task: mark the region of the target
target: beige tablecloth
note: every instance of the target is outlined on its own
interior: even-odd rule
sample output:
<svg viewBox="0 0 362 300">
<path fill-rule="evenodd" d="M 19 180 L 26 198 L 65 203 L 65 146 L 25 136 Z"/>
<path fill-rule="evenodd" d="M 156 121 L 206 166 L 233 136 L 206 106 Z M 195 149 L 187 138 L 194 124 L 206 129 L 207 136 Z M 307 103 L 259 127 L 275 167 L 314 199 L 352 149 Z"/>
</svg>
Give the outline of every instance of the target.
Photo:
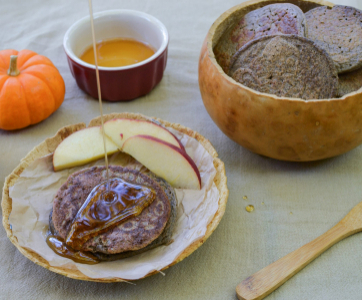
<svg viewBox="0 0 362 300">
<path fill-rule="evenodd" d="M 133 285 L 122 283 L 106 284 L 76 281 L 51 272 L 26 259 L 8 240 L 4 229 L 0 227 L 0 299 L 189 299 L 236 299 L 235 287 L 241 280 L 320 235 L 339 221 L 351 208 L 362 200 L 362 146 L 336 158 L 312 163 L 295 163 L 281 162 L 254 154 L 228 139 L 213 122 L 204 108 L 198 86 L 198 57 L 202 42 L 213 21 L 223 12 L 242 1 L 234 0 L 215 1 L 211 0 L 160 0 L 154 1 L 118 0 L 94 1 L 94 11 L 123 8 L 144 11 L 160 19 L 168 27 L 170 38 L 168 64 L 162 81 L 149 95 L 128 103 L 104 103 L 104 112 L 136 112 L 183 124 L 199 132 L 210 140 L 225 163 L 230 194 L 226 212 L 218 228 L 202 247 L 185 260 L 167 270 L 165 276 L 160 274 L 138 281 Z M 80 18 L 88 14 L 87 1 L 1 0 L 0 21 L 0 34 L 1 48 L 30 49 L 50 58 L 61 72 L 66 84 L 66 93 L 64 102 L 58 111 L 40 124 L 14 132 L 0 131 L 0 185 L 31 149 L 48 137 L 53 136 L 60 127 L 77 122 L 87 122 L 99 114 L 98 102 L 83 93 L 77 86 L 70 73 L 62 45 L 63 36 L 69 26 Z M 334 246 L 266 299 L 362 299 L 362 234 L 357 234 Z M 334 2 L 362 8 L 362 0 L 337 0 Z M 245 208 L 249 204 L 256 206 L 253 213 L 246 212 Z"/>
</svg>

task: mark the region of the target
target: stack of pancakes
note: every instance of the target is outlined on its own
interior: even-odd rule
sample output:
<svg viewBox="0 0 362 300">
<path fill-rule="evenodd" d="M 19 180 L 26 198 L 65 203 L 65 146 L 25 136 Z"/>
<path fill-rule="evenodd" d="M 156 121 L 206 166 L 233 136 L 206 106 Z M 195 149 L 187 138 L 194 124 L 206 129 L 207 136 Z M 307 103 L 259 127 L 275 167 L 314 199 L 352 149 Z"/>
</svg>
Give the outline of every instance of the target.
<svg viewBox="0 0 362 300">
<path fill-rule="evenodd" d="M 172 234 L 176 219 L 176 213 L 177 201 L 174 189 L 164 180 L 151 173 L 143 174 L 138 171 L 125 168 L 118 166 L 109 166 L 109 178 L 119 178 L 127 182 L 151 188 L 155 191 L 156 197 L 150 205 L 143 210 L 140 214 L 125 221 L 96 236 L 92 237 L 84 243 L 81 250 L 91 252 L 99 261 L 108 261 L 125 258 L 139 254 L 159 246 L 172 243 Z M 72 223 L 81 207 L 94 187 L 106 180 L 106 169 L 103 165 L 82 170 L 71 175 L 58 191 L 54 199 L 52 212 L 50 214 L 49 220 L 51 233 L 65 240 L 70 230 Z"/>
<path fill-rule="evenodd" d="M 339 97 L 362 88 L 362 11 L 352 7 L 337 5 L 332 8 L 324 6 L 317 7 L 304 14 L 298 6 L 287 3 L 279 3 L 265 6 L 252 11 L 245 15 L 221 37 L 214 49 L 215 56 L 223 70 L 236 81 L 257 91 L 276 95 L 282 97 L 289 97 L 307 99 L 325 99 Z"/>
</svg>

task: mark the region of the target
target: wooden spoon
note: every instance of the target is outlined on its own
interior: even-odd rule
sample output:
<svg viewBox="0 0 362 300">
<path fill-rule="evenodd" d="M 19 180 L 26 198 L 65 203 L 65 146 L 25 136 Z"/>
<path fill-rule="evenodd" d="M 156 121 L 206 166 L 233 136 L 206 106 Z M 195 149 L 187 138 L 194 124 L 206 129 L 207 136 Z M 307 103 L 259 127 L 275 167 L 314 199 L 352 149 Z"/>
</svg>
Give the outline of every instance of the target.
<svg viewBox="0 0 362 300">
<path fill-rule="evenodd" d="M 238 299 L 245 300 L 263 299 L 265 297 L 275 290 L 317 257 L 336 243 L 345 238 L 355 233 L 362 231 L 362 202 L 360 202 L 338 223 L 328 231 L 314 240 L 273 263 L 242 281 L 236 288 Z"/>
</svg>

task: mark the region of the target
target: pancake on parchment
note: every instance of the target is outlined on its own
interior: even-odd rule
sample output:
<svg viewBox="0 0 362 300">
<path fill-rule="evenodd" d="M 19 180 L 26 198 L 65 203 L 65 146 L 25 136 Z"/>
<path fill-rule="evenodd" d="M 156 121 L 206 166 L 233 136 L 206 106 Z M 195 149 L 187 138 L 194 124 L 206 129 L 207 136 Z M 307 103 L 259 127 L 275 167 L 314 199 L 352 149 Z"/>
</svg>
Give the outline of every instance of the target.
<svg viewBox="0 0 362 300">
<path fill-rule="evenodd" d="M 301 9 L 297 6 L 289 3 L 278 3 L 276 4 L 271 4 L 252 11 L 243 16 L 237 24 L 227 33 L 222 37 L 214 49 L 215 54 L 218 59 L 220 64 L 225 72 L 228 73 L 230 59 L 238 49 L 242 47 L 251 40 L 260 38 L 264 36 L 283 34 L 293 34 L 305 37 L 307 32 L 306 20 L 305 16 Z"/>
<path fill-rule="evenodd" d="M 325 6 L 315 8 L 307 12 L 306 16 L 308 24 L 308 32 L 307 37 L 315 42 L 319 46 L 325 50 L 330 55 L 336 66 L 338 73 L 343 73 L 354 70 L 362 67 L 362 11 L 353 7 L 338 5 L 336 5 L 332 8 Z"/>
<path fill-rule="evenodd" d="M 99 260 L 113 260 L 132 256 L 162 245 L 167 244 L 171 242 L 171 237 L 176 217 L 176 197 L 173 188 L 164 180 L 151 173 L 146 175 L 135 170 L 132 170 L 118 166 L 109 166 L 109 174 L 110 178 L 117 177 L 131 183 L 153 188 L 157 194 L 155 200 L 136 217 L 129 219 L 108 231 L 90 239 L 83 245 L 82 250 L 92 252 Z M 65 239 L 70 229 L 72 222 L 80 208 L 87 198 L 89 194 L 95 186 L 106 180 L 106 170 L 104 166 L 98 166 L 79 171 L 71 175 L 58 191 L 53 202 L 53 208 L 50 218 L 50 227 L 52 232 Z"/>
<path fill-rule="evenodd" d="M 306 38 L 294 35 L 275 35 L 273 36 L 265 36 L 249 42 L 236 52 L 231 61 L 229 75 L 236 81 L 248 87 L 260 92 L 272 94 L 281 97 L 289 97 L 307 99 L 322 99 L 333 98 L 336 96 L 338 87 L 338 76 L 333 62 L 327 53 L 322 49 Z"/>
</svg>

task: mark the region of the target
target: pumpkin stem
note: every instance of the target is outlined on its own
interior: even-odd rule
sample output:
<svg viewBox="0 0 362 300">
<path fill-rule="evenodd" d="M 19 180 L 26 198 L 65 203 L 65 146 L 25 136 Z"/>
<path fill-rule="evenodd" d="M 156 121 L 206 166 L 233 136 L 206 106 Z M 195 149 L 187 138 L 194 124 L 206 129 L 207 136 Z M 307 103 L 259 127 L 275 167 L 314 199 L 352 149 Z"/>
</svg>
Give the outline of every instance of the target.
<svg viewBox="0 0 362 300">
<path fill-rule="evenodd" d="M 17 67 L 17 60 L 18 56 L 16 55 L 11 55 L 10 58 L 10 66 L 7 73 L 11 76 L 15 76 L 19 75 L 20 72 L 19 71 Z"/>
</svg>

